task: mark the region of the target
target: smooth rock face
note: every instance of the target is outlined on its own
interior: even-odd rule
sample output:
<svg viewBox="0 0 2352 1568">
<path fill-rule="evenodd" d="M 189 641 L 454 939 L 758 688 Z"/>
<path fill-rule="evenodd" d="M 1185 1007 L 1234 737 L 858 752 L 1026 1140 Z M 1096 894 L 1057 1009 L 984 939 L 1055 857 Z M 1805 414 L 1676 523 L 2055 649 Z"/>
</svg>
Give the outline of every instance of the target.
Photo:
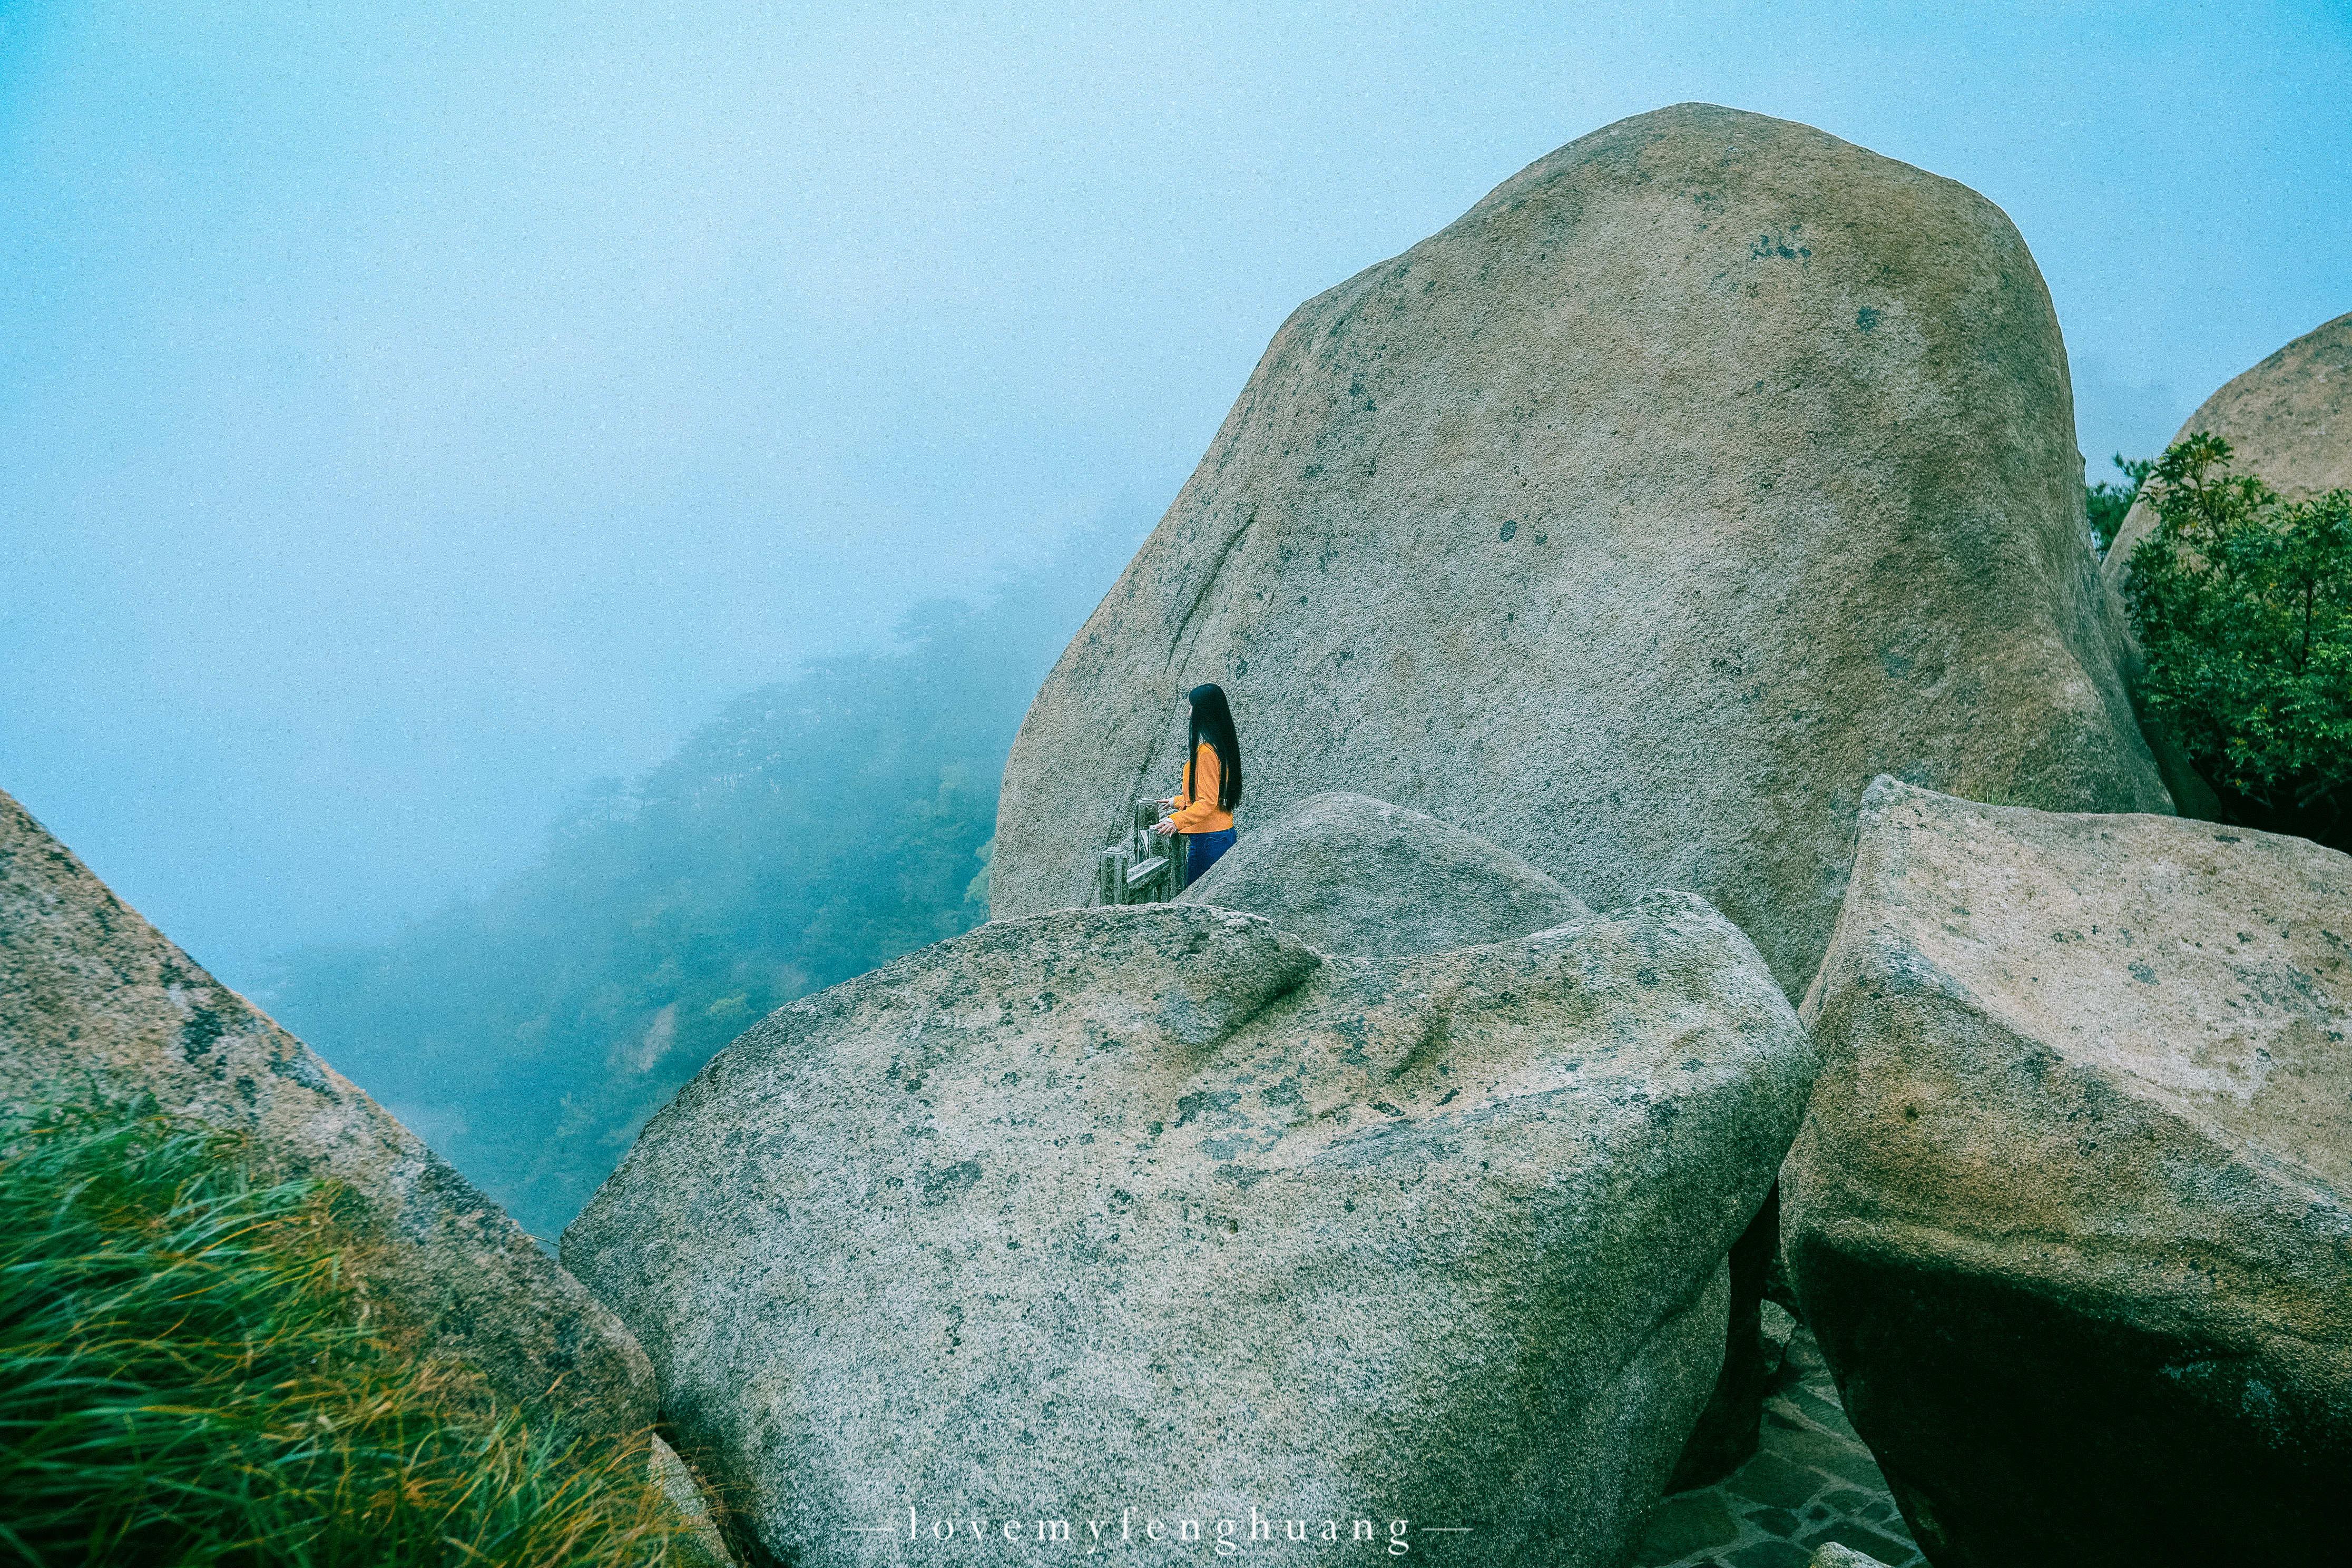
<svg viewBox="0 0 2352 1568">
<path fill-rule="evenodd" d="M 1618 1563 L 1714 1383 L 1726 1326 L 1725 1255 L 1766 1193 L 1814 1070 L 1811 1044 L 1746 939 L 1696 898 L 1661 893 L 1623 915 L 1414 961 L 1323 958 L 1256 916 L 1180 903 L 1085 910 L 992 923 L 776 1012 L 723 1052 L 658 1116 L 564 1237 L 564 1258 L 636 1330 L 661 1375 L 667 1416 L 777 1558 L 809 1565 L 870 1562 L 869 1531 L 1013 1530 L 1033 1545 L 1041 1519 L 1111 1562 L 1163 1562 L 1180 1521 L 1270 1519 L 1351 1541 L 1357 1520 L 1472 1563 Z"/>
<path fill-rule="evenodd" d="M 991 886 L 999 918 L 1087 903 L 1099 847 L 1122 830 L 1129 801 L 1175 786 L 1184 690 L 1212 679 L 1229 690 L 1245 760 L 1244 837 L 1315 793 L 1345 787 L 1423 811 L 1507 847 L 1601 909 L 1655 886 L 1696 889 L 1750 934 L 1791 997 L 1810 983 L 1837 913 L 1861 793 L 1882 772 L 1973 797 L 2060 809 L 2170 810 L 2116 670 L 2117 629 L 2085 540 L 2067 367 L 2055 316 L 2032 258 L 2004 215 L 1969 189 L 1791 122 L 1691 103 L 1612 124 L 1529 166 L 1437 236 L 1307 302 L 1279 331 L 1195 474 L 1038 693 L 1014 745 L 1003 785 Z"/>
<path fill-rule="evenodd" d="M 2173 443 L 2201 431 L 2223 436 L 2235 448 L 2234 472 L 2258 474 L 2288 499 L 2304 499 L 2336 488 L 2352 488 L 2352 315 L 2347 313 L 2303 335 L 2231 381 L 2201 404 L 2175 434 Z M 2143 707 L 2139 715 L 2176 802 L 2184 812 L 2209 818 L 2221 816 L 2221 804 L 2155 714 Z M 2107 583 L 2119 595 L 2127 578 L 2131 552 L 2158 523 L 2153 507 L 2136 501 L 2122 523 L 2101 568 Z M 2142 657 L 2125 623 L 2126 685 L 2137 696 Z"/>
<path fill-rule="evenodd" d="M 359 1258 L 369 1291 L 425 1331 L 431 1348 L 469 1360 L 509 1398 L 555 1410 L 575 1431 L 640 1430 L 651 1422 L 655 1399 L 650 1365 L 621 1324 L 490 1200 L 314 1052 L 213 977 L 118 899 L 13 799 L 0 793 L 0 1105 L 33 1107 L 93 1089 L 109 1096 L 151 1091 L 162 1109 L 253 1136 L 259 1152 L 292 1170 L 341 1180 L 357 1194 L 373 1247 Z"/>
<path fill-rule="evenodd" d="M 1331 792 L 1308 797 L 1265 826 L 1244 835 L 1179 900 L 1260 914 L 1323 952 L 1371 957 L 1411 956 L 1521 936 L 1591 913 L 1572 892 L 1500 847 L 1423 814 L 1349 792 Z"/>
<path fill-rule="evenodd" d="M 1786 1254 L 1808 1319 L 1838 1375 L 1848 1415 L 1878 1458 L 1919 1542 L 1939 1567 L 2335 1560 L 2352 1453 L 2352 858 L 2305 841 L 2172 818 L 2051 814 L 1979 805 L 1879 780 L 1865 800 L 1853 882 L 1827 961 L 1803 1007 L 1826 1065 L 1781 1181 Z"/>
</svg>

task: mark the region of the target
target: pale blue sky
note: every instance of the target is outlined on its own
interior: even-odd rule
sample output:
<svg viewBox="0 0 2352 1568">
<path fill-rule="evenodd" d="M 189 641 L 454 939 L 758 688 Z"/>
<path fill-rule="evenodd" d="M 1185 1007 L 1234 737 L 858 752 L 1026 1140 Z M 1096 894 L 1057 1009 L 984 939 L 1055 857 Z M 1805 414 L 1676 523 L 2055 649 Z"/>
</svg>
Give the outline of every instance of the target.
<svg viewBox="0 0 2352 1568">
<path fill-rule="evenodd" d="M 1109 505 L 1159 510 L 1191 468 L 1274 327 L 1297 301 L 1436 229 L 1529 160 L 1622 115 L 1694 98 L 1795 118 L 1975 186 L 2012 215 L 2048 276 L 2073 354 L 2085 451 L 2150 450 L 2212 385 L 2352 302 L 2352 8 L 2344 4 L 2195 5 L 1431 5 L 1053 6 L 0 3 L 0 782 L 196 955 L 250 984 L 263 953 L 310 939 L 368 937 L 511 870 L 584 779 L 646 766 L 718 701 L 816 654 L 876 644 L 910 601 L 972 588 Z"/>
</svg>

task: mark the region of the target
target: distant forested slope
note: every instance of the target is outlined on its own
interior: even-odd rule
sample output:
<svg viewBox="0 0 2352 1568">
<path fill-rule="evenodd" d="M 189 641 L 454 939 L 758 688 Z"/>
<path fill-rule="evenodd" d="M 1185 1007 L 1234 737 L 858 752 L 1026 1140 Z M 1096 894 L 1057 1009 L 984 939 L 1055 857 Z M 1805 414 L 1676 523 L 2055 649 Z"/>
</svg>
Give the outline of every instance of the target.
<svg viewBox="0 0 2352 1568">
<path fill-rule="evenodd" d="M 977 611 L 952 601 L 921 605 L 903 621 L 892 651 L 811 661 L 796 678 L 741 695 L 634 785 L 603 779 L 551 827 L 537 862 L 482 900 L 459 900 L 382 944 L 310 947 L 282 957 L 267 998 L 275 1016 L 383 1101 L 543 1238 L 555 1236 L 625 1152 L 637 1129 L 719 1049 L 772 1008 L 969 928 L 986 917 L 984 863 L 1003 764 L 1024 710 L 1055 657 L 1134 549 L 1137 529 L 1105 524 L 1081 533 L 1048 566 L 1011 578 Z"/>
</svg>

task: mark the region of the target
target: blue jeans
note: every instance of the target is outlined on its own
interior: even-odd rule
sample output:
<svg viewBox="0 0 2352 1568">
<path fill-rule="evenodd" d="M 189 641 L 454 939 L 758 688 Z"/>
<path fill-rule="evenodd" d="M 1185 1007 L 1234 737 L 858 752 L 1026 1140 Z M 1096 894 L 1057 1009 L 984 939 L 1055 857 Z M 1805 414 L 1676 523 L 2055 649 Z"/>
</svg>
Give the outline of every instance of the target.
<svg viewBox="0 0 2352 1568">
<path fill-rule="evenodd" d="M 1188 887 L 1206 872 L 1235 842 L 1236 833 L 1232 828 L 1216 833 L 1188 836 L 1186 839 L 1186 862 L 1184 882 Z"/>
</svg>

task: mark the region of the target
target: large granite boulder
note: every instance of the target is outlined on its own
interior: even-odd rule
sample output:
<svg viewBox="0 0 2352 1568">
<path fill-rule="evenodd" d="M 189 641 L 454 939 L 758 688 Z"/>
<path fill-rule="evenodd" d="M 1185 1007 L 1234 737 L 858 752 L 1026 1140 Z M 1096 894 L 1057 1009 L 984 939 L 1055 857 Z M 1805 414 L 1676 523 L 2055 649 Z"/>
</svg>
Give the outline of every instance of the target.
<svg viewBox="0 0 2352 1568">
<path fill-rule="evenodd" d="M 1119 1561 L 1160 1562 L 1184 1530 L 1288 1532 L 1444 1544 L 1451 1562 L 1614 1565 L 1633 1541 L 1714 1380 L 1726 1331 L 1726 1253 L 1763 1198 L 1813 1076 L 1811 1046 L 1745 937 L 1696 897 L 1662 893 L 1622 915 L 1418 960 L 1325 958 L 1254 915 L 1178 903 L 1073 910 L 991 924 L 777 1011 L 719 1055 L 649 1126 L 563 1238 L 565 1260 L 635 1328 L 662 1376 L 666 1417 L 776 1559 L 814 1567 L 867 1562 L 875 1536 L 1010 1530 Z"/>
<path fill-rule="evenodd" d="M 115 896 L 12 798 L 0 793 L 0 1105 L 25 1110 L 91 1092 L 115 1099 L 149 1093 L 163 1110 L 251 1136 L 258 1152 L 286 1170 L 338 1179 L 354 1194 L 345 1211 L 373 1244 L 354 1255 L 366 1289 L 391 1310 L 424 1330 L 430 1348 L 468 1360 L 511 1400 L 555 1414 L 572 1431 L 639 1432 L 652 1422 L 655 1398 L 650 1364 L 621 1323 L 481 1192 L 310 1049 L 211 975 Z"/>
<path fill-rule="evenodd" d="M 1321 952 L 1367 957 L 1411 956 L 1521 936 L 1591 912 L 1570 890 L 1498 846 L 1421 813 L 1349 792 L 1329 792 L 1304 799 L 1267 826 L 1242 837 L 1180 900 L 1260 914 Z"/>
<path fill-rule="evenodd" d="M 1532 164 L 1433 237 L 1307 302 L 1278 331 L 1195 474 L 1038 693 L 1004 773 L 991 879 L 999 918 L 1088 902 L 1099 847 L 1121 832 L 1131 800 L 1176 784 L 1183 690 L 1212 679 L 1230 692 L 1246 763 L 1244 836 L 1318 792 L 1349 788 L 1430 814 L 1504 846 L 1602 909 L 1654 886 L 1696 889 L 1743 927 L 1792 997 L 1810 982 L 1836 917 L 1861 793 L 1879 772 L 1975 797 L 2062 809 L 2170 810 L 2116 672 L 2117 628 L 2085 540 L 2066 359 L 2047 290 L 2016 228 L 1975 192 L 1799 124 L 1693 103 L 1614 123 Z"/>
<path fill-rule="evenodd" d="M 2346 1479 L 2352 1478 L 2352 858 L 2305 841 L 2173 818 L 2052 814 L 1980 805 L 1880 780 L 1866 796 L 1852 885 L 1831 952 L 1804 1006 L 1825 1067 L 1781 1181 L 1788 1260 L 1807 1316 L 1918 1541 L 1938 1567 L 2331 1562 L 2341 1553 Z"/>
<path fill-rule="evenodd" d="M 1571 892 L 1496 845 L 1421 813 L 1347 791 L 1309 796 L 1272 823 L 1244 837 L 1177 901 L 1206 903 L 1262 915 L 1323 952 L 1381 957 L 1409 956 L 1523 936 L 1591 912 Z M 1759 1317 L 1766 1275 L 1777 1239 L 1774 1202 L 1769 1201 L 1729 1252 L 1728 1331 L 1718 1380 L 1668 1479 L 1669 1490 L 1707 1485 L 1736 1469 L 1756 1449 L 1768 1380 Z"/>
<path fill-rule="evenodd" d="M 2233 472 L 2257 474 L 2286 498 L 2296 500 L 2352 484 L 2352 313 L 2347 313 L 2291 342 L 2220 388 L 2192 413 L 2172 437 L 2175 443 L 2200 431 L 2223 436 L 2234 448 Z M 2221 803 L 2156 713 L 2147 710 L 2138 689 L 2142 658 L 2126 627 L 2124 672 L 2168 787 L 2181 810 L 2207 818 L 2222 816 Z M 2153 507 L 2136 501 L 2123 521 L 2102 565 L 2105 581 L 2119 595 L 2128 577 L 2130 555 L 2158 523 Z"/>
</svg>

